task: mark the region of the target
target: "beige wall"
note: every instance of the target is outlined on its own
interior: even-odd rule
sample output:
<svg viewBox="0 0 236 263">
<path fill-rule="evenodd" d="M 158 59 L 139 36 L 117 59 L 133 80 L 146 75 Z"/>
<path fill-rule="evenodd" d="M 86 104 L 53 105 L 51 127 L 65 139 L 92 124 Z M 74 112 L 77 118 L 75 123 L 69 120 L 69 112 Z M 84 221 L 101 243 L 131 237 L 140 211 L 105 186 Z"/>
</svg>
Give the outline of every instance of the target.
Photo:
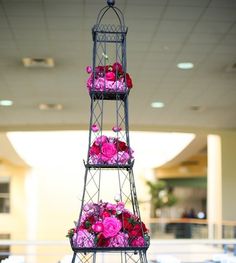
<svg viewBox="0 0 236 263">
<path fill-rule="evenodd" d="M 222 141 L 222 208 L 223 220 L 232 220 L 236 221 L 236 207 L 235 203 L 236 197 L 236 131 L 226 131 L 220 133 Z"/>
<path fill-rule="evenodd" d="M 1 158 L 0 169 L 0 176 L 10 176 L 10 214 L 0 214 L 0 225 L 5 227 L 1 229 L 1 233 L 9 233 L 12 239 L 26 239 L 26 200 L 25 189 L 24 185 L 26 172 L 27 172 L 25 168 L 15 165 L 10 162 L 6 160 Z"/>
<path fill-rule="evenodd" d="M 39 171 L 34 175 L 37 179 L 35 198 L 35 208 L 37 219 L 35 233 L 35 238 L 40 240 L 66 240 L 65 235 L 68 229 L 73 226 L 73 220 L 77 219 L 79 212 L 79 208 L 84 172 L 83 166 L 76 170 L 69 167 L 61 167 L 55 170 L 49 171 Z M 29 228 L 26 221 L 30 219 L 27 215 L 27 205 L 29 200 L 27 200 L 27 192 L 25 186 L 26 179 L 29 175 L 30 170 L 13 164 L 6 160 L 1 159 L 0 168 L 0 176 L 11 176 L 11 214 L 0 215 L 0 220 L 1 232 L 10 233 L 13 240 L 27 240 Z M 223 220 L 236 220 L 236 208 L 235 210 L 236 188 L 236 131 L 221 131 L 212 133 L 221 135 L 222 142 L 222 186 Z M 68 243 L 68 246 L 61 249 L 60 253 L 70 253 L 70 247 Z M 47 250 L 49 248 L 38 248 L 37 251 Z M 206 135 L 212 132 L 207 130 Z M 4 225 L 4 232 L 2 227 Z"/>
<path fill-rule="evenodd" d="M 10 213 L 0 214 L 0 233 L 5 234 L 10 234 L 10 238 L 13 240 L 25 240 L 27 237 L 27 219 L 26 221 L 27 208 L 26 203 L 27 201 L 25 189 L 25 179 L 27 172 L 26 168 L 18 165 L 14 165 L 14 164 L 5 159 L 1 158 L 0 165 L 0 176 L 10 176 Z M 24 253 L 26 247 L 18 246 L 11 246 L 11 253 Z"/>
</svg>

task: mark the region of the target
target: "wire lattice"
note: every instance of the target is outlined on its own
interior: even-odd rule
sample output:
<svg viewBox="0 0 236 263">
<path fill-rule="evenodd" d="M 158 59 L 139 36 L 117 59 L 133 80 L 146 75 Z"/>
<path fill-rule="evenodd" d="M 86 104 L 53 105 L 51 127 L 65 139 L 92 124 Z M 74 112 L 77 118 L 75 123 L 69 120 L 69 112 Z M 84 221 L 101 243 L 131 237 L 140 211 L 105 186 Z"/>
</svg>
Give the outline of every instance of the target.
<svg viewBox="0 0 236 263">
<path fill-rule="evenodd" d="M 89 90 L 90 100 L 90 116 L 89 129 L 88 152 L 85 163 L 84 187 L 82 195 L 81 207 L 76 227 L 78 229 L 82 229 L 83 239 L 84 244 L 77 242 L 78 235 L 76 238 L 76 246 L 73 238 L 70 239 L 71 245 L 74 252 L 72 263 L 95 263 L 97 259 L 98 253 L 114 253 L 120 256 L 120 262 L 125 263 L 147 263 L 146 252 L 149 245 L 149 240 L 145 239 L 146 231 L 143 226 L 141 219 L 137 197 L 133 168 L 134 163 L 133 154 L 130 144 L 129 132 L 128 99 L 130 90 L 127 81 L 126 41 L 127 27 L 125 26 L 123 14 L 118 8 L 114 7 L 114 1 L 108 0 L 108 5 L 99 12 L 96 23 L 92 29 L 93 43 L 93 60 L 91 80 L 91 86 Z M 126 209 L 116 214 L 116 217 L 120 220 L 122 236 L 125 240 L 123 244 L 106 246 L 98 241 L 100 233 L 95 231 L 96 237 L 95 241 L 91 231 L 92 226 L 87 218 L 87 211 L 92 208 L 93 210 L 93 216 L 99 211 L 106 211 L 107 207 L 107 203 L 111 204 L 114 198 L 117 204 L 121 203 L 132 212 L 128 213 Z M 113 143 L 116 147 L 117 155 L 110 164 L 105 158 L 96 157 L 102 155 L 103 151 L 101 140 L 107 140 L 107 144 Z M 107 121 L 106 105 L 110 103 L 114 116 L 114 131 L 113 136 L 104 134 L 104 126 Z M 114 81 L 115 85 L 112 90 L 108 88 L 108 81 L 105 76 L 107 68 L 115 66 L 115 80 L 122 74 L 122 90 L 117 86 L 121 83 Z M 136 235 L 132 236 L 128 235 L 128 227 L 134 227 L 135 225 L 138 229 L 144 243 L 141 245 L 135 245 Z M 114 14 L 118 24 L 104 24 L 105 17 L 109 12 Z M 101 79 L 103 83 L 100 90 L 96 89 L 96 82 Z M 92 149 L 98 154 L 92 158 Z M 123 69 L 121 74 L 116 64 Z"/>
</svg>

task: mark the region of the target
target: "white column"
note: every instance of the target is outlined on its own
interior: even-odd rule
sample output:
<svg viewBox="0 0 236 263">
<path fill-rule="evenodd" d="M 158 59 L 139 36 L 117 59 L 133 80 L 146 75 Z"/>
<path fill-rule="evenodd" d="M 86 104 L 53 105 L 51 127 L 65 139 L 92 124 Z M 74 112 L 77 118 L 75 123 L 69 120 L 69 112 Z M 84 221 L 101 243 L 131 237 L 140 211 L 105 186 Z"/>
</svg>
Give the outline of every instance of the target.
<svg viewBox="0 0 236 263">
<path fill-rule="evenodd" d="M 207 140 L 207 150 L 208 162 L 207 185 L 207 207 L 208 229 L 208 238 L 211 239 L 222 239 L 222 170 L 221 147 L 221 140 L 220 136 L 216 135 L 208 135 Z"/>
<path fill-rule="evenodd" d="M 27 203 L 26 213 L 27 213 L 26 217 L 27 223 L 27 240 L 30 244 L 30 241 L 35 241 L 37 238 L 37 208 L 38 210 L 37 203 L 37 175 L 34 170 L 31 170 L 27 175 L 26 179 L 25 184 Z M 26 247 L 26 262 L 29 263 L 33 263 L 37 262 L 37 257 L 36 252 L 37 254 L 37 249 L 35 245 L 30 245 Z"/>
</svg>

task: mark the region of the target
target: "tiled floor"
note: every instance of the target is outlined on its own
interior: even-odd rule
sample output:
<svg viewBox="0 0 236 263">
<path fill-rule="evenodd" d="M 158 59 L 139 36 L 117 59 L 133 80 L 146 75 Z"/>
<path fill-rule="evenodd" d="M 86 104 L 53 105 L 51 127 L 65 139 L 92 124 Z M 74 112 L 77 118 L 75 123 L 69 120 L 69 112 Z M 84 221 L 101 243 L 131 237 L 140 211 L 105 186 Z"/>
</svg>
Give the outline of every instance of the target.
<svg viewBox="0 0 236 263">
<path fill-rule="evenodd" d="M 181 245 L 176 242 L 176 244 L 171 243 L 170 245 L 166 244 L 160 244 L 153 241 L 150 246 L 147 254 L 148 256 L 148 260 L 152 262 L 169 263 L 179 263 L 177 262 L 186 263 L 197 263 L 214 262 L 211 260 L 216 260 L 217 256 L 219 260 L 221 256 L 226 258 L 226 254 L 224 254 L 224 250 L 221 245 L 217 245 L 193 244 L 185 244 Z M 232 253 L 228 253 L 227 256 L 228 258 L 232 258 L 228 262 L 225 258 L 225 261 L 216 261 L 218 262 L 222 262 L 226 263 L 230 262 L 236 262 L 236 257 L 233 256 Z M 167 255 L 171 256 L 169 259 Z M 166 261 L 163 259 L 166 258 Z"/>
</svg>

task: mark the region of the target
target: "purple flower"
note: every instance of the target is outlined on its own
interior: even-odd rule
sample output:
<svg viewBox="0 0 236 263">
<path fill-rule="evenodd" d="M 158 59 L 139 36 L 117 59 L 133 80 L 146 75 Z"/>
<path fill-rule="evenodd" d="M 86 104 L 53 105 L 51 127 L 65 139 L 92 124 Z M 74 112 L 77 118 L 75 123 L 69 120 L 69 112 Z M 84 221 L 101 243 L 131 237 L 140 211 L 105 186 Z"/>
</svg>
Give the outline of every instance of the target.
<svg viewBox="0 0 236 263">
<path fill-rule="evenodd" d="M 75 247 L 94 247 L 95 243 L 94 245 L 94 236 L 86 230 L 79 230 L 78 232 L 74 234 L 73 239 L 73 243 Z"/>
<path fill-rule="evenodd" d="M 123 212 L 125 206 L 124 202 L 118 202 L 116 208 L 117 213 L 119 214 Z"/>
<path fill-rule="evenodd" d="M 99 146 L 100 145 L 105 143 L 109 141 L 108 140 L 107 136 L 103 135 L 96 138 L 98 139 L 95 140 L 95 144 Z"/>
<path fill-rule="evenodd" d="M 128 234 L 121 232 L 119 233 L 115 236 L 111 238 L 110 238 L 109 242 L 108 247 L 124 247 L 128 246 Z"/>
</svg>

